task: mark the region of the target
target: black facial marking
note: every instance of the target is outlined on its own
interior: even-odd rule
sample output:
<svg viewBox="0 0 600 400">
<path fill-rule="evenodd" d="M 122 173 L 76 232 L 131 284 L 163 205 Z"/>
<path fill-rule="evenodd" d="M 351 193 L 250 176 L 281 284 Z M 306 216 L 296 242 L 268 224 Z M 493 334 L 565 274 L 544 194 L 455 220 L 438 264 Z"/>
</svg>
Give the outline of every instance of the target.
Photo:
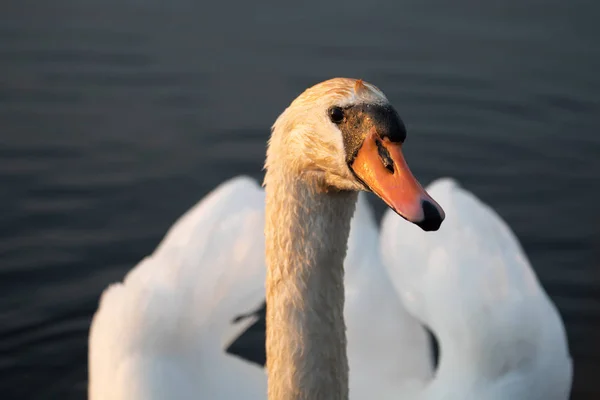
<svg viewBox="0 0 600 400">
<path fill-rule="evenodd" d="M 389 153 L 387 149 L 383 146 L 382 142 L 378 139 L 376 139 L 376 144 L 378 149 L 378 153 L 384 167 L 392 173 L 394 172 L 394 162 Z"/>
<path fill-rule="evenodd" d="M 342 132 L 346 155 L 346 161 L 349 165 L 353 162 L 368 132 L 374 127 L 381 138 L 387 138 L 392 142 L 401 143 L 405 141 L 406 137 L 406 129 L 403 122 L 396 111 L 391 105 L 371 104 L 367 104 L 361 103 L 343 108 L 343 119 L 339 122 L 335 122 Z M 337 107 L 331 107 L 328 112 L 332 119 L 331 110 Z"/>
</svg>

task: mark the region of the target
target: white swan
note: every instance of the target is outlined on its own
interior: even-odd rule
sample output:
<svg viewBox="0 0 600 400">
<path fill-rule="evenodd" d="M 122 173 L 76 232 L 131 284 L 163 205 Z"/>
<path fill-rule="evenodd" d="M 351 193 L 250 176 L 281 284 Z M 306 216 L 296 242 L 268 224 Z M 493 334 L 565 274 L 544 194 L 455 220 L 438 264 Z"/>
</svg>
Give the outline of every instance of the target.
<svg viewBox="0 0 600 400">
<path fill-rule="evenodd" d="M 224 399 L 235 398 L 264 399 L 267 394 L 267 380 L 261 368 L 223 351 L 252 322 L 252 318 L 233 324 L 234 317 L 260 307 L 265 297 L 264 193 L 248 178 L 237 178 L 222 185 L 176 223 L 156 251 L 132 270 L 123 283 L 111 286 L 104 294 L 90 331 L 89 399 Z M 442 356 L 438 374 L 434 379 L 425 329 L 402 308 L 399 293 L 416 317 L 430 324 L 437 334 L 433 309 L 437 303 L 443 310 L 445 297 L 429 290 L 427 274 L 416 273 L 403 287 L 403 279 L 414 273 L 407 261 L 418 261 L 419 254 L 425 271 L 435 271 L 439 266 L 421 251 L 444 252 L 449 231 L 441 230 L 435 241 L 423 235 L 405 258 L 397 246 L 408 247 L 409 239 L 392 241 L 405 226 L 388 215 L 382 231 L 381 251 L 398 293 L 393 288 L 380 258 L 378 233 L 365 201 L 360 199 L 353 222 L 345 265 L 346 302 L 344 310 L 347 328 L 351 397 L 442 399 L 442 395 L 465 399 L 477 392 L 480 398 L 502 398 L 502 387 L 508 388 L 506 393 L 523 393 L 514 388 L 530 386 L 527 393 L 535 395 L 544 390 L 563 393 L 557 385 L 561 382 L 570 387 L 570 362 L 560 319 L 540 287 L 523 301 L 528 304 L 547 304 L 538 309 L 549 310 L 538 323 L 554 318 L 555 324 L 548 324 L 548 340 L 540 344 L 541 352 L 530 353 L 533 377 L 545 368 L 560 378 L 551 382 L 530 379 L 516 370 L 523 365 L 501 367 L 506 373 L 483 377 L 475 366 L 460 376 L 447 371 L 467 360 L 502 364 L 504 353 L 493 353 L 482 360 L 458 352 L 449 355 L 446 346 L 456 344 L 441 334 Z M 348 390 L 344 375 L 343 330 L 330 337 L 330 346 L 324 347 L 306 338 L 324 334 L 324 330 L 290 332 L 290 325 L 277 320 L 295 310 L 281 301 L 267 311 L 280 310 L 275 319 L 284 330 L 272 340 L 274 356 L 283 355 L 284 365 L 268 365 L 278 375 L 269 380 L 271 398 L 307 398 L 306 391 L 335 387 L 335 398 L 344 398 Z M 277 138 L 278 128 L 287 135 L 286 151 L 306 156 L 309 151 L 322 150 L 309 156 L 310 165 L 302 165 L 303 179 L 321 178 L 324 169 L 332 185 L 342 189 L 352 178 L 340 164 L 347 161 L 345 149 L 352 145 L 337 126 L 327 121 L 325 111 L 331 105 L 309 95 L 317 93 L 311 89 L 285 112 L 300 106 L 303 111 L 323 110 L 318 119 L 308 114 L 295 117 L 328 127 L 322 139 L 293 128 L 289 116 L 276 122 L 269 152 L 284 148 Z M 360 86 L 349 80 L 333 80 L 334 84 L 346 89 L 336 104 L 375 104 L 385 98 L 376 88 L 367 84 Z M 444 290 L 470 299 L 465 303 L 476 307 L 482 296 L 480 291 L 468 298 L 469 285 L 452 280 L 445 286 L 439 281 Z M 510 330 L 513 314 L 503 310 L 505 318 L 496 323 L 503 331 L 505 348 L 510 348 L 515 333 Z M 511 272 L 510 276 L 534 276 L 526 263 L 501 265 L 495 270 Z M 471 333 L 470 339 L 480 339 L 481 326 L 458 318 L 450 322 Z M 399 200 L 385 192 L 385 175 L 369 183 L 389 203 Z M 538 360 L 549 347 L 559 350 L 553 368 Z M 460 254 L 448 253 L 450 270 L 463 268 Z M 519 379 L 512 385 L 493 385 L 515 371 Z M 313 300 L 328 303 L 324 286 L 321 292 L 312 291 Z M 323 322 L 338 329 L 342 315 L 335 315 L 335 303 L 331 312 L 340 320 Z M 271 220 L 271 230 L 285 223 L 289 218 Z M 292 321 L 304 328 L 311 328 L 311 321 L 299 319 Z M 314 198 L 302 204 L 315 214 Z M 477 260 L 482 264 L 486 262 L 486 252 L 482 249 Z M 331 238 L 321 237 L 319 242 L 331 247 Z M 312 296 L 306 285 L 301 299 Z M 327 86 L 320 86 L 321 96 L 327 97 Z M 408 207 L 419 221 L 419 209 Z M 315 284 L 332 283 L 322 276 Z M 267 188 L 275 185 L 267 172 Z M 492 218 L 487 223 L 493 227 L 501 222 Z M 398 208 L 410 206 L 409 202 L 393 204 Z M 279 186 L 289 192 L 294 189 L 288 184 Z M 334 234 L 335 240 L 343 242 L 344 235 Z M 285 298 L 285 294 L 270 292 L 273 297 Z M 449 320 L 455 311 L 450 307 L 446 315 Z M 496 296 L 500 308 L 506 298 Z M 282 215 L 277 207 L 270 217 Z M 379 162 L 387 163 L 385 151 Z M 324 373 L 319 366 L 333 367 Z M 563 399 L 567 397 L 523 397 Z M 305 236 L 304 244 L 314 246 Z M 328 305 L 340 300 L 338 294 Z M 309 234 L 315 230 L 301 229 Z M 290 366 L 303 367 L 293 371 Z M 302 376 L 292 376 L 300 370 Z M 277 171 L 279 167 L 266 165 Z"/>
</svg>

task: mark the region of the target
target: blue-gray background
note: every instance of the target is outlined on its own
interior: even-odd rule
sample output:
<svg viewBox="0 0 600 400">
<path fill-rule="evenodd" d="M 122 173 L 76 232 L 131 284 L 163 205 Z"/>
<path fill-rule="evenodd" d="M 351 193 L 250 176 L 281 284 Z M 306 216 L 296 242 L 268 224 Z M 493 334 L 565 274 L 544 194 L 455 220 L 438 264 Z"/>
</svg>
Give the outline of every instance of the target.
<svg viewBox="0 0 600 400">
<path fill-rule="evenodd" d="M 410 131 L 405 153 L 414 173 L 425 183 L 444 175 L 453 176 L 495 208 L 517 232 L 539 276 L 564 317 L 575 362 L 574 400 L 600 397 L 600 202 L 600 97 L 599 5 L 593 0 L 510 0 L 499 2 L 427 0 L 318 2 L 313 0 L 291 6 L 272 0 L 267 2 L 176 0 L 56 0 L 52 1 L 6 0 L 0 6 L 0 394 L 1 399 L 85 399 L 88 327 L 100 293 L 109 282 L 119 280 L 142 257 L 152 251 L 171 223 L 223 179 L 243 173 L 259 178 L 270 125 L 287 104 L 307 86 L 333 76 L 361 77 L 381 87 L 402 115 Z"/>
</svg>

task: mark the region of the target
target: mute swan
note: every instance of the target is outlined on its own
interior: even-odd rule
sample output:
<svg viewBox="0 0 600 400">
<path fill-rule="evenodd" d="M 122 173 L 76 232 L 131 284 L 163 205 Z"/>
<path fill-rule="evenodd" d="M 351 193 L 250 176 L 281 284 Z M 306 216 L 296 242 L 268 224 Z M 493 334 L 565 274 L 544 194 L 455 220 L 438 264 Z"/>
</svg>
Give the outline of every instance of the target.
<svg viewBox="0 0 600 400">
<path fill-rule="evenodd" d="M 267 326 L 266 332 L 267 378 L 268 398 L 273 400 L 314 399 L 348 400 L 348 364 L 346 350 L 346 328 L 343 316 L 344 304 L 343 263 L 358 190 L 369 190 L 375 193 L 400 215 L 427 231 L 438 230 L 444 218 L 444 212 L 413 177 L 404 160 L 401 149 L 406 133 L 403 123 L 382 92 L 374 86 L 359 80 L 336 78 L 316 85 L 302 93 L 280 116 L 274 124 L 265 162 L 265 230 Z M 173 355 L 185 355 L 188 349 L 183 344 L 194 340 L 205 327 L 182 318 L 163 312 L 146 318 L 144 311 L 119 316 L 130 325 L 111 327 L 115 332 L 110 339 L 103 324 L 102 311 L 109 308 L 127 309 L 126 301 L 111 292 L 128 291 L 128 278 L 124 285 L 105 294 L 90 333 L 90 398 L 174 398 L 173 389 L 185 399 L 199 394 L 190 391 L 195 383 L 192 373 L 200 374 L 200 357 L 193 362 Z M 148 285 L 140 279 L 139 286 L 129 291 L 152 291 L 134 300 L 139 311 L 164 306 L 156 294 L 163 288 Z M 132 275 L 143 275 L 138 270 L 154 268 L 153 273 L 163 277 L 167 286 L 176 273 L 165 267 L 140 265 Z M 112 369 L 118 367 L 116 381 L 99 384 Z M 174 309 L 198 300 L 191 295 L 180 299 L 181 304 L 170 304 Z M 124 351 L 112 365 L 106 352 Z M 112 348 L 120 339 L 119 333 L 127 340 L 117 349 Z M 145 332 L 132 339 L 134 328 Z M 152 257 L 146 264 L 159 264 Z M 109 394 L 97 394 L 104 390 L 113 392 Z M 221 251 L 226 255 L 230 248 Z"/>
<path fill-rule="evenodd" d="M 347 326 L 350 398 L 445 400 L 449 399 L 568 399 L 572 370 L 564 328 L 557 312 L 538 282 L 513 233 L 493 211 L 449 179 L 437 181 L 426 189 L 448 212 L 447 220 L 438 232 L 423 232 L 387 211 L 379 234 L 365 198 L 360 195 L 352 221 L 344 267 L 345 304 L 344 317 Z M 221 185 L 177 221 L 153 254 L 132 270 L 122 284 L 113 284 L 103 295 L 90 332 L 89 399 L 265 399 L 267 392 L 267 380 L 261 367 L 223 351 L 257 320 L 252 316 L 235 321 L 236 317 L 260 308 L 265 299 L 265 240 L 262 232 L 265 216 L 265 193 L 250 178 L 238 177 Z M 442 348 L 438 371 L 434 374 L 429 343 L 421 321 L 435 332 Z M 256 346 L 264 346 L 264 331 Z"/>
</svg>

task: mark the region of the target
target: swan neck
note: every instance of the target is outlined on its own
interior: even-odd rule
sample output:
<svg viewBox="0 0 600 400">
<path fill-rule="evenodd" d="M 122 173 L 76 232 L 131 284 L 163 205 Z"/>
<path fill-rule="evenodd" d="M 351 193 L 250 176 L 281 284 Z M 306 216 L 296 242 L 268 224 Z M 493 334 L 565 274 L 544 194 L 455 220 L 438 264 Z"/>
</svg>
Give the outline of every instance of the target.
<svg viewBox="0 0 600 400">
<path fill-rule="evenodd" d="M 268 385 L 268 400 L 306 400 L 311 399 L 348 400 L 348 363 L 346 351 L 346 338 L 343 314 L 344 304 L 343 266 L 350 227 L 350 222 L 356 202 L 356 193 L 344 192 L 327 193 L 319 190 L 317 186 L 291 173 L 287 174 L 284 168 L 269 168 L 266 177 L 266 223 L 265 227 L 267 271 L 266 290 L 267 311 L 266 342 Z"/>
</svg>

